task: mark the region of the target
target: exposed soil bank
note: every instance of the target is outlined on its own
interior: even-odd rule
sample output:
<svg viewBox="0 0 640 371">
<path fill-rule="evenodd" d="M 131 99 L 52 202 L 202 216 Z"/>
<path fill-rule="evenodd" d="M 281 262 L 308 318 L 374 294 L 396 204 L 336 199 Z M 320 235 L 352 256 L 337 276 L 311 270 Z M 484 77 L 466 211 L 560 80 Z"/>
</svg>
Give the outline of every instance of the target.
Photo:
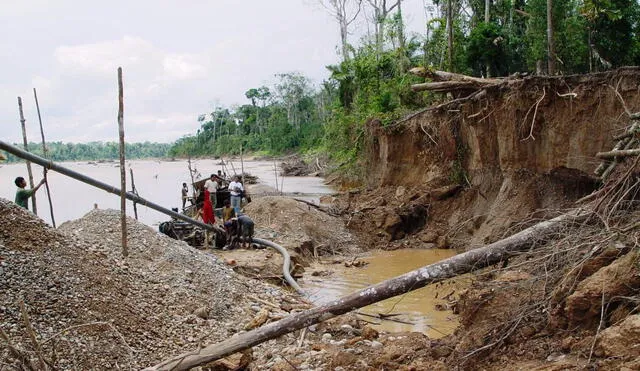
<svg viewBox="0 0 640 371">
<path fill-rule="evenodd" d="M 599 162 L 594 158 L 595 152 L 612 149 L 612 137 L 622 132 L 628 121 L 615 88 L 629 107 L 640 107 L 640 69 L 634 67 L 601 74 L 564 77 L 532 77 L 511 81 L 487 92 L 481 100 L 455 101 L 425 110 L 385 127 L 373 119 L 366 126 L 363 197 L 353 192 L 340 205 L 351 212 L 351 226 L 363 231 L 360 235 L 373 247 L 391 248 L 439 245 L 470 248 L 494 241 L 508 232 L 509 228 L 525 219 L 547 217 L 547 211 L 562 209 L 580 197 L 591 192 L 598 184 L 592 173 Z M 454 191 L 442 198 L 443 187 Z"/>
</svg>

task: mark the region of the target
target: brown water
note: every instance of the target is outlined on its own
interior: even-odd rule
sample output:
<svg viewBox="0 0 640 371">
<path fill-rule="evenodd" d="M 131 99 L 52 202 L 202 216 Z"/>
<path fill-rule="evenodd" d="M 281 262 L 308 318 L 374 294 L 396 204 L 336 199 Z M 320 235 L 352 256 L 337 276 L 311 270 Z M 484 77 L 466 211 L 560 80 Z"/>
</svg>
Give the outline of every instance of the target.
<svg viewBox="0 0 640 371">
<path fill-rule="evenodd" d="M 133 169 L 136 187 L 140 196 L 150 201 L 168 208 L 181 207 L 181 186 L 183 182 L 190 184 L 191 180 L 186 161 L 169 161 L 135 160 L 126 162 L 127 172 L 127 189 L 130 190 L 129 168 Z M 120 209 L 120 197 L 52 171 L 48 175 L 57 224 L 82 217 L 97 204 L 102 209 Z M 194 160 L 192 166 L 202 174 L 196 180 L 222 169 L 229 175 L 243 171 L 259 177 L 259 184 L 255 189 L 275 187 L 274 163 L 267 161 L 246 161 L 242 164 L 236 160 L 227 163 L 225 167 L 219 165 L 220 160 Z M 60 165 L 118 188 L 120 187 L 120 169 L 116 162 L 102 163 L 92 163 L 86 162 L 65 162 Z M 317 202 L 320 195 L 333 193 L 332 189 L 323 184 L 323 179 L 318 177 L 278 177 L 278 188 L 286 192 L 300 192 L 306 194 L 306 199 Z M 27 179 L 26 164 L 0 164 L 0 197 L 14 201 L 16 188 L 14 182 L 15 177 L 22 176 Z M 170 218 L 152 209 L 138 205 L 139 221 L 149 225 L 155 225 Z M 47 222 L 51 223 L 45 186 L 37 192 L 38 215 Z M 42 167 L 32 164 L 35 183 L 42 179 Z M 133 216 L 132 202 L 127 202 L 127 214 Z"/>
<path fill-rule="evenodd" d="M 402 274 L 423 266 L 431 264 L 455 255 L 456 250 L 424 249 L 406 249 L 393 251 L 374 251 L 360 259 L 370 263 L 362 268 L 347 268 L 340 264 L 317 264 L 308 269 L 302 284 L 304 289 L 312 293 L 312 300 L 317 304 L 324 304 L 368 286 Z M 440 311 L 435 309 L 436 304 L 445 304 L 443 300 L 436 298 L 436 293 L 440 299 L 454 290 L 459 290 L 463 283 L 460 279 L 454 282 L 445 282 L 439 285 L 432 285 L 362 308 L 359 312 L 375 315 L 379 313 L 388 314 L 402 313 L 392 318 L 412 324 L 397 323 L 364 316 L 359 317 L 365 320 L 378 323 L 375 328 L 391 332 L 410 331 L 423 332 L 434 339 L 452 333 L 458 324 L 458 317 L 448 310 Z M 321 277 L 315 277 L 310 274 L 314 271 L 332 271 L 331 276 Z"/>
</svg>

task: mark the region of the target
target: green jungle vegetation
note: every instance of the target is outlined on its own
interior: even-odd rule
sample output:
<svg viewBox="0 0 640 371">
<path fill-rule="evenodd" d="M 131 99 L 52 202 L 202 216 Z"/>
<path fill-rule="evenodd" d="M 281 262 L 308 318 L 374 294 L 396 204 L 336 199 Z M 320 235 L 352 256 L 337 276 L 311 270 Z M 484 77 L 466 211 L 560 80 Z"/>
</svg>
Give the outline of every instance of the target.
<svg viewBox="0 0 640 371">
<path fill-rule="evenodd" d="M 66 143 L 60 142 L 49 142 L 47 145 L 47 158 L 54 161 L 107 160 L 115 160 L 119 159 L 119 144 L 115 142 Z M 160 158 L 166 157 L 169 150 L 173 145 L 169 143 L 157 143 L 145 142 L 143 143 L 127 143 L 125 146 L 125 155 L 127 159 Z M 41 143 L 28 143 L 28 151 L 34 154 L 44 157 Z M 7 162 L 18 162 L 22 160 L 6 152 Z M 18 147 L 23 149 L 23 144 L 13 144 Z"/>
<path fill-rule="evenodd" d="M 231 107 L 217 107 L 198 116 L 200 127 L 196 133 L 182 137 L 171 145 L 147 143 L 129 144 L 126 157 L 194 157 L 238 154 L 242 151 L 275 155 L 291 152 L 324 153 L 350 174 L 361 170 L 356 164 L 367 119 L 376 118 L 387 124 L 407 113 L 430 103 L 435 99 L 432 93 L 411 91 L 410 85 L 423 80 L 408 73 L 409 68 L 419 66 L 477 76 L 494 77 L 520 73 L 576 74 L 600 71 L 640 63 L 640 0 L 426 0 L 425 13 L 429 20 L 420 34 L 406 34 L 401 0 L 317 0 L 333 16 L 341 36 L 339 63 L 327 67 L 331 77 L 318 84 L 296 72 L 278 74 L 272 86 L 246 87 L 246 103 Z M 117 157 L 117 145 L 112 143 L 65 144 L 50 143 L 50 155 L 52 160 L 78 160 L 113 159 Z M 368 34 L 354 43 L 349 43 L 348 36 L 353 33 Z M 551 13 L 551 22 L 547 22 L 547 6 Z M 40 147 L 34 144 L 30 146 L 37 154 Z"/>
</svg>

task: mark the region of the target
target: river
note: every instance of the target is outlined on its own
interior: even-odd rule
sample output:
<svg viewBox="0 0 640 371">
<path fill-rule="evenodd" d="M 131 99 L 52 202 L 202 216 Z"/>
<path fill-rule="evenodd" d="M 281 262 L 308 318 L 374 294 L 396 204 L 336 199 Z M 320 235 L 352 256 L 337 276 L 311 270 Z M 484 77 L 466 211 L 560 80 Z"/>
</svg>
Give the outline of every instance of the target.
<svg viewBox="0 0 640 371">
<path fill-rule="evenodd" d="M 187 161 L 178 161 L 135 160 L 126 162 L 127 176 L 127 190 L 131 189 L 129 168 L 133 170 L 136 188 L 140 196 L 150 201 L 169 208 L 181 206 L 181 190 L 183 182 L 191 183 Z M 58 173 L 50 171 L 48 176 L 56 222 L 57 224 L 82 217 L 97 204 L 99 208 L 120 209 L 119 197 Z M 223 169 L 229 175 L 235 172 L 240 173 L 242 168 L 247 173 L 258 176 L 259 182 L 255 189 L 275 188 L 276 175 L 274 171 L 274 163 L 267 161 L 227 161 L 226 166 L 219 165 L 219 160 L 200 159 L 192 161 L 192 167 L 202 175 L 197 180 Z M 120 184 L 120 169 L 117 162 L 85 162 L 66 162 L 59 165 L 119 188 Z M 278 176 L 278 188 L 286 192 L 299 192 L 307 195 L 307 198 L 317 202 L 320 195 L 332 193 L 332 189 L 323 184 L 323 179 L 318 177 L 282 177 Z M 0 164 L 0 173 L 2 181 L 0 188 L 0 197 L 14 201 L 16 188 L 13 180 L 18 176 L 23 176 L 28 181 L 26 166 L 22 164 Z M 139 220 L 148 225 L 154 226 L 170 218 L 152 209 L 137 205 Z M 38 215 L 51 225 L 51 219 L 44 185 L 37 193 L 37 201 Z M 32 164 L 34 175 L 34 182 L 38 182 L 42 177 L 42 167 Z M 134 217 L 132 203 L 127 200 L 127 214 Z"/>
</svg>

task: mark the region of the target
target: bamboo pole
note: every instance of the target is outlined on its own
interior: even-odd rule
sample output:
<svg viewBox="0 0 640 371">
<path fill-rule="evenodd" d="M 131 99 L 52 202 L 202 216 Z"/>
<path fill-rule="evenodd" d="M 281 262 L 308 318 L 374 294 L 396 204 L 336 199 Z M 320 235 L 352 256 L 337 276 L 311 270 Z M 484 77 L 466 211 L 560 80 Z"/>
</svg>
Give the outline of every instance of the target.
<svg viewBox="0 0 640 371">
<path fill-rule="evenodd" d="M 275 158 L 274 161 L 274 167 L 275 183 L 275 187 L 277 193 L 278 191 L 278 179 L 277 166 Z"/>
<path fill-rule="evenodd" d="M 241 166 L 241 180 L 244 188 L 245 182 L 244 164 L 243 161 L 243 145 L 241 140 L 240 156 Z"/>
<path fill-rule="evenodd" d="M 131 183 L 132 189 L 132 193 L 136 195 L 138 195 L 138 193 L 136 189 L 134 179 L 133 170 L 131 167 L 130 169 Z M 133 207 L 135 219 L 138 220 L 137 205 L 136 201 L 133 201 Z"/>
<path fill-rule="evenodd" d="M 498 263 L 511 256 L 530 249 L 535 242 L 548 235 L 556 233 L 572 223 L 579 223 L 587 219 L 592 213 L 582 209 L 577 209 L 568 213 L 535 225 L 504 239 L 477 249 L 472 250 L 398 276 L 361 290 L 323 305 L 295 314 L 245 333 L 238 334 L 225 340 L 164 361 L 144 370 L 187 370 L 262 343 L 266 341 L 335 317 L 362 307 L 454 277 Z"/>
<path fill-rule="evenodd" d="M 48 158 L 47 154 L 47 150 L 45 138 L 39 105 L 39 103 L 37 95 L 36 88 L 33 88 L 34 96 L 39 122 L 41 137 L 42 141 L 43 155 L 44 158 Z M 50 214 L 53 228 L 56 228 L 55 218 L 53 209 L 51 193 L 47 177 L 47 172 L 46 168 L 43 168 L 43 175 L 45 182 L 46 191 L 50 210 Z"/>
<path fill-rule="evenodd" d="M 18 102 L 20 119 L 23 137 L 23 144 L 24 148 L 28 153 L 28 144 L 26 130 L 26 121 L 24 117 L 21 97 L 18 97 Z M 30 161 L 26 161 L 26 166 L 27 168 L 29 183 L 32 190 L 35 186 L 34 183 L 32 170 Z M 31 197 L 32 209 L 33 213 L 37 215 L 36 195 L 35 191 Z"/>
<path fill-rule="evenodd" d="M 118 117 L 119 139 L 119 154 L 120 164 L 121 186 L 121 191 L 120 195 L 121 201 L 121 219 L 122 241 L 122 253 L 124 257 L 128 257 L 126 221 L 126 180 L 125 157 L 124 129 L 123 114 L 124 107 L 123 102 L 123 93 L 122 70 L 120 66 L 117 71 L 118 75 Z"/>
</svg>

